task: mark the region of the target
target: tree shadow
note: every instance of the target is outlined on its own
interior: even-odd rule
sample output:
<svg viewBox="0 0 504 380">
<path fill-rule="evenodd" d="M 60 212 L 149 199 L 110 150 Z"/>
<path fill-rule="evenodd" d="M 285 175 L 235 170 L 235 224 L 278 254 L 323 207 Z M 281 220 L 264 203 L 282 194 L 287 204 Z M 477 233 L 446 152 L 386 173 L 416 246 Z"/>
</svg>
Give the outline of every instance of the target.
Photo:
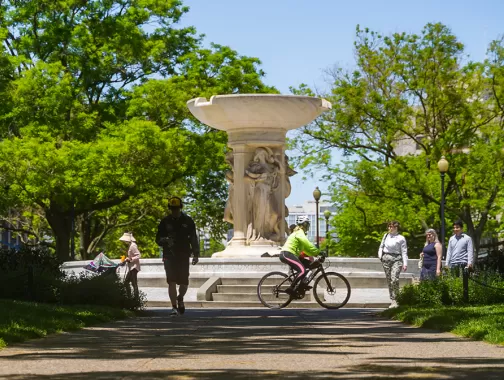
<svg viewBox="0 0 504 380">
<path fill-rule="evenodd" d="M 502 370 L 483 368 L 461 369 L 424 367 L 402 367 L 371 364 L 369 365 L 360 365 L 339 370 L 329 371 L 314 370 L 308 371 L 286 371 L 243 369 L 238 370 L 225 368 L 202 370 L 160 370 L 136 372 L 128 371 L 101 371 L 89 373 L 76 372 L 57 375 L 12 375 L 7 378 L 11 380 L 82 380 L 139 379 L 146 380 L 169 379 L 182 379 L 215 380 L 282 379 L 344 379 L 348 380 L 369 379 L 442 379 L 465 380 L 475 379 L 496 380 L 502 380 Z"/>
<path fill-rule="evenodd" d="M 144 379 L 173 378 L 224 379 L 287 378 L 328 378 L 347 379 L 387 377 L 467 379 L 475 377 L 482 379 L 502 378 L 504 359 L 469 357 L 452 355 L 446 358 L 413 355 L 408 349 L 423 347 L 428 349 L 427 343 L 448 344 L 451 348 L 462 340 L 449 334 L 440 335 L 438 331 L 421 329 L 378 317 L 374 311 L 352 309 L 334 310 L 290 309 L 277 311 L 265 309 L 217 310 L 208 309 L 188 310 L 183 317 L 170 318 L 166 309 L 148 311 L 136 319 L 117 322 L 72 333 L 56 335 L 41 340 L 26 342 L 0 355 L 0 359 L 6 364 L 25 363 L 36 367 L 49 360 L 63 363 L 69 370 L 61 375 L 51 375 L 50 379 L 99 379 L 140 377 Z M 293 371 L 226 370 L 226 362 L 235 357 L 265 357 L 271 368 L 276 368 L 275 358 L 289 358 L 290 353 L 297 358 L 309 357 L 307 371 Z M 118 367 L 132 363 L 140 364 L 152 358 L 174 364 L 178 371 L 160 371 L 155 368 L 143 372 L 117 371 Z M 188 358 L 202 359 L 221 364 L 218 369 L 180 370 Z M 70 364 L 75 360 L 87 362 L 96 372 L 80 373 Z M 404 344 L 405 350 L 403 355 L 390 357 L 384 354 L 398 343 Z M 36 375 L 13 375 L 7 378 L 18 379 L 32 379 Z M 115 362 L 110 371 L 104 370 L 103 360 Z M 317 362 L 325 364 L 317 367 Z M 5 372 L 0 369 L 0 377 Z M 38 373 L 37 378 L 45 378 Z"/>
</svg>

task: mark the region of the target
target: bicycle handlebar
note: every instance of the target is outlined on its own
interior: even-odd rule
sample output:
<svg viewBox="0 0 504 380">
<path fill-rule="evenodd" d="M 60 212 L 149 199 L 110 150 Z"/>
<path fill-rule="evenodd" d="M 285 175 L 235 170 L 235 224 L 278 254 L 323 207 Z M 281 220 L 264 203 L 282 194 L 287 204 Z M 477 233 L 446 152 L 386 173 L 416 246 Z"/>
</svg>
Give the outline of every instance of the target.
<svg viewBox="0 0 504 380">
<path fill-rule="evenodd" d="M 322 265 L 322 264 L 325 260 L 325 257 L 323 256 L 319 256 L 309 265 L 310 269 L 313 269 L 318 267 Z"/>
</svg>

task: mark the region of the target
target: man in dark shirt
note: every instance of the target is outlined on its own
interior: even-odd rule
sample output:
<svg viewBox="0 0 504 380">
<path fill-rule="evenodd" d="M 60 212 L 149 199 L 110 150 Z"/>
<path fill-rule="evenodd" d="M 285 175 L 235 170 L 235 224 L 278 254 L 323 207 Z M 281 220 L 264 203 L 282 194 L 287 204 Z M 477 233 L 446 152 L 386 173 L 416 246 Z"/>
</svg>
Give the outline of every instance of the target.
<svg viewBox="0 0 504 380">
<path fill-rule="evenodd" d="M 170 215 L 162 219 L 158 227 L 156 238 L 156 243 L 163 248 L 163 260 L 168 286 L 169 297 L 172 304 L 172 310 L 171 315 L 176 316 L 185 312 L 185 307 L 183 298 L 187 291 L 189 282 L 189 259 L 192 253 L 193 257 L 192 264 L 197 264 L 199 260 L 199 244 L 194 221 L 187 215 L 181 211 L 183 206 L 181 199 L 177 197 L 174 197 L 169 200 Z M 177 283 L 179 286 L 177 298 Z"/>
</svg>

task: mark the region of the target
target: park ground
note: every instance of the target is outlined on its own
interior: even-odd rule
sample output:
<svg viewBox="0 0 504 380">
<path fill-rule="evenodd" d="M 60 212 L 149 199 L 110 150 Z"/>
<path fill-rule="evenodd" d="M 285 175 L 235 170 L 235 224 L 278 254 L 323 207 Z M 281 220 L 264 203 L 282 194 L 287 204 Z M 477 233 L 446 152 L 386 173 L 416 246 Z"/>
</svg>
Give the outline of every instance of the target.
<svg viewBox="0 0 504 380">
<path fill-rule="evenodd" d="M 189 309 L 183 317 L 169 317 L 167 309 L 150 309 L 138 317 L 87 328 L 75 332 L 52 335 L 46 338 L 17 344 L 0 351 L 0 379 L 130 379 L 273 379 L 294 378 L 379 379 L 396 378 L 421 379 L 501 379 L 504 372 L 504 347 L 458 337 L 452 334 L 409 326 L 379 315 L 379 310 L 359 309 L 326 310 L 318 309 L 288 309 L 279 311 L 264 309 Z"/>
</svg>

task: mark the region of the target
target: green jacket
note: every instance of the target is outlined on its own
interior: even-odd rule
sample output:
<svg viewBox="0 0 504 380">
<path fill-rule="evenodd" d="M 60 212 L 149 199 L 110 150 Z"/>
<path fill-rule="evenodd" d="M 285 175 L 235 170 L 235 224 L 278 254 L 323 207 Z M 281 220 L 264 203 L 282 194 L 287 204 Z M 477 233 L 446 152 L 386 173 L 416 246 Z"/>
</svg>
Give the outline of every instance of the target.
<svg viewBox="0 0 504 380">
<path fill-rule="evenodd" d="M 291 234 L 290 234 L 287 240 L 282 248 L 282 251 L 287 251 L 292 253 L 298 256 L 302 252 L 309 256 L 315 256 L 319 254 L 319 250 L 308 240 L 303 229 L 298 229 Z"/>
</svg>

